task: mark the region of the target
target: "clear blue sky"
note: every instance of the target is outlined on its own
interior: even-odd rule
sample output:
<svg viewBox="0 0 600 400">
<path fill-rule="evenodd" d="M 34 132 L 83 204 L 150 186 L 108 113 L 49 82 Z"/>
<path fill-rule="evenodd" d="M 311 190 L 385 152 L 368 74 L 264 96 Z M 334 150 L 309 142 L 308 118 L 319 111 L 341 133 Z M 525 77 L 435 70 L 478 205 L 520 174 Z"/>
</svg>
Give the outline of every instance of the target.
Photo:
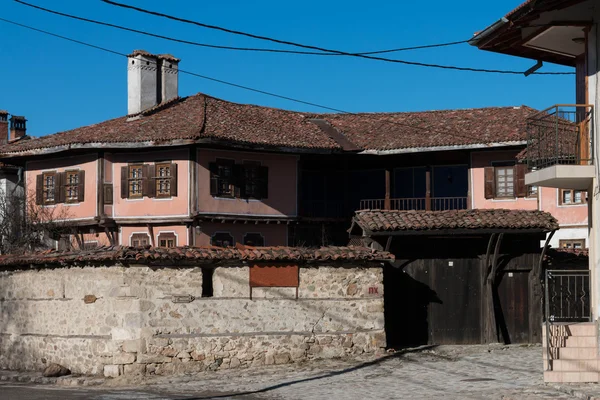
<svg viewBox="0 0 600 400">
<path fill-rule="evenodd" d="M 439 70 L 344 57 L 329 57 L 237 52 L 202 48 L 156 39 L 51 15 L 5 0 L 2 5 L 2 17 L 126 53 L 141 48 L 154 53 L 170 53 L 182 59 L 181 68 L 217 78 L 349 111 L 406 111 L 515 105 L 523 104 L 542 109 L 556 103 L 574 103 L 574 76 L 514 76 Z M 368 1 L 306 0 L 301 2 L 263 1 L 190 1 L 122 0 L 127 3 L 208 23 L 298 42 L 348 51 L 367 51 L 467 39 L 517 6 L 522 0 L 500 0 L 484 2 L 477 0 L 416 2 L 381 0 Z M 126 114 L 126 59 L 7 24 L 0 21 L 0 109 L 28 117 L 28 133 L 38 136 L 94 123 Z M 109 6 L 97 0 L 29 1 L 45 7 L 188 40 L 236 46 L 269 47 L 284 48 L 273 44 L 191 26 Z M 466 44 L 446 48 L 395 53 L 387 56 L 414 61 L 498 69 L 526 70 L 534 61 L 480 51 Z M 185 75 L 180 75 L 180 96 L 201 92 L 232 101 L 304 111 L 322 111 L 315 108 L 277 99 Z M 554 65 L 545 65 L 543 71 L 563 71 L 567 69 Z"/>
</svg>

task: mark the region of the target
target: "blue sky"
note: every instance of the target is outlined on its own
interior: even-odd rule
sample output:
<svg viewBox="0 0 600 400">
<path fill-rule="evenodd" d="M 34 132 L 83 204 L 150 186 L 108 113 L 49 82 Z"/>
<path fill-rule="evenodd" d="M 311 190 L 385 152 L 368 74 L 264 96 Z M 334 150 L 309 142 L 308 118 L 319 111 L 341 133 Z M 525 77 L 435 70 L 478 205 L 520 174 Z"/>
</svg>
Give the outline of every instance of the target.
<svg viewBox="0 0 600 400">
<path fill-rule="evenodd" d="M 514 76 L 440 70 L 345 57 L 331 57 L 235 52 L 184 45 L 55 16 L 6 0 L 2 4 L 2 17 L 125 53 L 140 48 L 155 53 L 170 53 L 182 59 L 180 68 L 216 78 L 352 112 L 407 111 L 515 105 L 524 104 L 541 109 L 556 103 L 574 103 L 574 76 Z M 121 0 L 126 3 L 208 23 L 297 42 L 355 52 L 463 40 L 494 22 L 519 4 L 520 0 L 501 0 L 482 2 L 478 0 L 414 2 L 373 0 L 369 2 L 307 0 L 300 2 L 230 0 L 217 2 L 189 1 Z M 28 133 L 38 136 L 99 122 L 127 114 L 126 59 L 0 22 L 0 108 L 28 118 Z M 277 45 L 187 25 L 110 6 L 98 0 L 74 1 L 28 0 L 35 4 L 73 14 L 194 41 L 235 46 L 286 48 Z M 486 68 L 524 70 L 533 65 L 534 61 L 480 51 L 466 44 L 451 47 L 394 53 L 387 57 L 424 62 Z M 231 101 L 312 112 L 324 111 L 181 74 L 179 94 L 183 96 L 201 92 Z M 543 71 L 566 71 L 563 67 L 545 64 Z"/>
</svg>

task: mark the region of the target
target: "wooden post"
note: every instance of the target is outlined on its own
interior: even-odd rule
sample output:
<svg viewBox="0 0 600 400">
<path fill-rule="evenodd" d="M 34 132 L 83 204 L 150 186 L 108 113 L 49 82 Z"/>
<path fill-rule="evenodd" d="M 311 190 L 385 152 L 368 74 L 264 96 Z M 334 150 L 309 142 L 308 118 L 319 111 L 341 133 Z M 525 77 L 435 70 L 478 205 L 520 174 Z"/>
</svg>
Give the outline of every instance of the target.
<svg viewBox="0 0 600 400">
<path fill-rule="evenodd" d="M 556 231 L 552 231 L 546 240 L 539 259 L 537 263 L 534 264 L 529 274 L 529 325 L 529 335 L 530 343 L 537 343 L 541 342 L 541 335 L 543 310 L 543 306 L 545 299 L 543 298 L 542 283 L 541 285 L 544 259 L 551 240 Z"/>
<path fill-rule="evenodd" d="M 153 247 L 157 246 L 155 244 L 154 232 L 153 227 L 151 224 L 148 224 L 147 227 L 148 227 L 148 231 L 150 238 L 150 245 Z"/>
<path fill-rule="evenodd" d="M 484 337 L 486 343 L 493 343 L 497 341 L 497 331 L 495 310 L 494 297 L 494 292 L 497 274 L 498 272 L 498 257 L 500 248 L 504 233 L 500 233 L 497 238 L 493 256 L 491 262 L 491 266 L 488 270 L 488 273 L 485 280 L 485 299 L 484 316 L 485 314 L 484 323 Z"/>
<path fill-rule="evenodd" d="M 98 178 L 97 179 L 97 215 L 100 220 L 105 215 L 104 210 L 104 195 L 105 167 L 104 163 L 105 161 L 104 154 L 103 150 L 98 153 L 97 162 L 98 162 L 97 169 Z"/>
<path fill-rule="evenodd" d="M 431 211 L 431 172 L 430 167 L 427 167 L 426 174 L 425 173 L 426 178 L 426 182 L 425 207 L 426 211 Z"/>
<path fill-rule="evenodd" d="M 386 168 L 385 173 L 385 194 L 384 209 L 386 210 L 390 210 L 391 208 L 391 170 Z"/>
</svg>

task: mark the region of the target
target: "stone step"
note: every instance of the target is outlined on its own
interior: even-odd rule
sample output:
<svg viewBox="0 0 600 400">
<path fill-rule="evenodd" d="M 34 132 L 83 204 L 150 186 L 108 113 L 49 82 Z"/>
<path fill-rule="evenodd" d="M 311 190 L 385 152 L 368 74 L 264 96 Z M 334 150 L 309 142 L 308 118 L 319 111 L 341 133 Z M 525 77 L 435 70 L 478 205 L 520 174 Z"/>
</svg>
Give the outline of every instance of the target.
<svg viewBox="0 0 600 400">
<path fill-rule="evenodd" d="M 600 374 L 596 372 L 573 372 L 551 371 L 544 371 L 544 382 L 561 383 L 594 383 L 599 381 Z"/>
<path fill-rule="evenodd" d="M 550 328 L 550 332 L 551 336 L 597 336 L 597 328 L 595 323 L 591 322 L 585 322 L 583 323 L 564 324 L 558 325 L 552 325 Z M 546 336 L 546 327 L 542 325 L 542 337 L 545 338 Z"/>
<path fill-rule="evenodd" d="M 556 349 L 552 352 L 556 355 L 553 359 L 568 360 L 596 360 L 600 359 L 597 347 L 565 347 Z M 543 360 L 548 359 L 548 353 L 544 347 L 543 352 Z"/>
<path fill-rule="evenodd" d="M 551 360 L 551 371 L 560 372 L 589 372 L 600 373 L 600 360 L 595 359 L 593 360 Z M 548 360 L 544 360 L 544 369 L 546 372 L 548 364 Z"/>
</svg>

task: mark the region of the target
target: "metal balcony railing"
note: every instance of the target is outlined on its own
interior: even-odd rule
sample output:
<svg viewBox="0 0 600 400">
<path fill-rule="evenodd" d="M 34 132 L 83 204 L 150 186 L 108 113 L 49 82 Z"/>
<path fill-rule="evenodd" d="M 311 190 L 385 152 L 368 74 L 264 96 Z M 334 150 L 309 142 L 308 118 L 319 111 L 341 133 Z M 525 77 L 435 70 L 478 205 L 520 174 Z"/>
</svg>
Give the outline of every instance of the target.
<svg viewBox="0 0 600 400">
<path fill-rule="evenodd" d="M 386 200 L 387 199 L 369 199 L 361 200 L 360 205 L 360 209 L 397 210 L 425 210 L 429 211 L 462 210 L 468 208 L 468 198 L 466 197 L 443 197 L 421 198 L 394 198 Z"/>
<path fill-rule="evenodd" d="M 593 160 L 593 144 L 594 128 L 593 105 L 565 105 L 555 105 L 530 117 L 527 122 L 527 141 L 526 158 L 529 169 L 540 169 L 556 165 L 591 165 Z"/>
</svg>

